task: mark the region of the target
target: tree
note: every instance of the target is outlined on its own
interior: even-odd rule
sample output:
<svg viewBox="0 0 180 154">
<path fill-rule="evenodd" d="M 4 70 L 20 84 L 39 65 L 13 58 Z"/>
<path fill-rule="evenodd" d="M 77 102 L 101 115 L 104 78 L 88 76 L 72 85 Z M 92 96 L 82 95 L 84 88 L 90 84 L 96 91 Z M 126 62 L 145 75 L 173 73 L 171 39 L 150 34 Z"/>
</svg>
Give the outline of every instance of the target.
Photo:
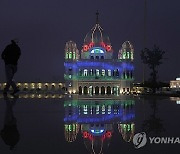
<svg viewBox="0 0 180 154">
<path fill-rule="evenodd" d="M 151 78 L 150 79 L 153 86 L 153 88 L 152 86 L 154 93 L 155 91 L 155 90 L 157 82 L 157 72 L 158 74 L 157 67 L 161 64 L 162 64 L 163 55 L 165 54 L 165 51 L 162 50 L 157 46 L 155 44 L 152 50 L 145 48 L 145 49 L 141 51 L 141 58 L 144 64 L 147 64 L 152 71 L 150 74 Z"/>
</svg>

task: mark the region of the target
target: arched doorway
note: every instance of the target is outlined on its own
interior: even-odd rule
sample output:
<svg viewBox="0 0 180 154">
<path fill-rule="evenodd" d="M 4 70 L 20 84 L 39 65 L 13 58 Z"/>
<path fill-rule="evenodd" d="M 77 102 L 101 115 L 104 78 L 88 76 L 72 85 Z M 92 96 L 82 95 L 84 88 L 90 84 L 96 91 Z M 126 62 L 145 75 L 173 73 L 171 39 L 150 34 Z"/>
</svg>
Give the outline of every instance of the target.
<svg viewBox="0 0 180 154">
<path fill-rule="evenodd" d="M 97 85 L 95 88 L 95 94 L 98 95 L 99 93 L 99 87 Z"/>
<path fill-rule="evenodd" d="M 111 87 L 109 85 L 107 88 L 107 95 L 110 95 L 111 93 Z"/>
<path fill-rule="evenodd" d="M 105 87 L 103 85 L 101 88 L 101 94 L 104 95 L 105 93 Z"/>
<path fill-rule="evenodd" d="M 88 93 L 88 89 L 85 85 L 84 90 L 84 94 L 87 95 Z"/>
<path fill-rule="evenodd" d="M 81 96 L 82 92 L 82 87 L 80 85 L 79 89 L 79 93 Z"/>
</svg>

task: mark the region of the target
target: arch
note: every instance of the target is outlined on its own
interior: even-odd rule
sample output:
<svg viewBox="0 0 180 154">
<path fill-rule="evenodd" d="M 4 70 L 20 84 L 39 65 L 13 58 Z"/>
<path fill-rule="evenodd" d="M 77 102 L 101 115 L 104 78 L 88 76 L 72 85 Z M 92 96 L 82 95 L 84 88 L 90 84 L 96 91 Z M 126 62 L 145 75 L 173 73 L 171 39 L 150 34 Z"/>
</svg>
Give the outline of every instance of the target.
<svg viewBox="0 0 180 154">
<path fill-rule="evenodd" d="M 101 56 L 101 59 L 104 59 L 104 56 Z"/>
<path fill-rule="evenodd" d="M 99 59 L 99 56 L 96 56 L 96 59 Z"/>
<path fill-rule="evenodd" d="M 111 87 L 109 85 L 107 88 L 107 94 L 110 95 L 111 93 Z"/>
<path fill-rule="evenodd" d="M 85 85 L 84 90 L 84 94 L 87 95 L 88 93 L 88 89 Z"/>
<path fill-rule="evenodd" d="M 82 92 L 82 88 L 83 87 L 79 86 L 79 93 L 81 96 Z"/>
<path fill-rule="evenodd" d="M 99 93 L 99 87 L 97 85 L 95 88 L 95 94 L 98 95 Z"/>
<path fill-rule="evenodd" d="M 105 93 L 105 87 L 103 85 L 101 88 L 101 94 L 104 95 Z"/>
<path fill-rule="evenodd" d="M 94 56 L 91 56 L 90 59 L 94 59 Z"/>
</svg>

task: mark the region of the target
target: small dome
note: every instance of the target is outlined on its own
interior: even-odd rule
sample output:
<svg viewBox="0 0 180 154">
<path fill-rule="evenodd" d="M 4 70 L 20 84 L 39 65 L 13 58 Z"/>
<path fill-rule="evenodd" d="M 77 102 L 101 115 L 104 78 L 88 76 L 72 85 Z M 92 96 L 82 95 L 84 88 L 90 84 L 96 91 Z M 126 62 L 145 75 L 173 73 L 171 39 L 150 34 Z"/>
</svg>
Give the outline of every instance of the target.
<svg viewBox="0 0 180 154">
<path fill-rule="evenodd" d="M 129 42 L 131 41 L 125 41 L 122 45 L 121 49 L 119 51 L 118 55 L 118 59 L 125 59 L 123 60 L 127 59 L 126 60 L 128 59 L 133 60 L 134 58 L 134 50 L 133 45 Z"/>
<path fill-rule="evenodd" d="M 125 41 L 122 45 L 122 49 L 126 49 L 128 51 L 134 51 L 133 45 L 129 42 L 131 41 Z"/>
<path fill-rule="evenodd" d="M 79 59 L 79 49 L 78 51 L 77 46 L 75 42 L 71 40 L 67 42 L 66 41 L 65 50 L 65 59 L 73 59 L 74 60 Z"/>
</svg>

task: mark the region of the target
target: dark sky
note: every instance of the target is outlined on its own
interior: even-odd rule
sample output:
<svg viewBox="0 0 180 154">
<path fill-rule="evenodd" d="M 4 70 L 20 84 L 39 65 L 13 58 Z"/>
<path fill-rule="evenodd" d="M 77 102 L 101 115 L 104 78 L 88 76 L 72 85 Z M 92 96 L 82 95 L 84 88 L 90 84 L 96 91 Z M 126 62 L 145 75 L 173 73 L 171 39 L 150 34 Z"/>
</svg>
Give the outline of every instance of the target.
<svg viewBox="0 0 180 154">
<path fill-rule="evenodd" d="M 136 81 L 142 80 L 142 66 L 140 58 L 140 51 L 143 47 L 143 26 L 144 0 L 62 0 L 0 0 L 0 52 L 2 52 L 6 45 L 14 38 L 18 38 L 20 41 L 19 45 L 22 50 L 22 55 L 19 64 L 19 69 L 15 79 L 18 81 L 63 81 L 63 72 L 64 50 L 65 42 L 71 39 L 77 43 L 79 51 L 81 49 L 85 35 L 95 25 L 95 13 L 98 9 L 100 13 L 100 23 L 103 28 L 105 33 L 109 35 L 115 54 L 119 51 L 123 42 L 127 40 L 131 41 L 135 49 L 135 75 Z M 147 47 L 151 49 L 155 43 L 162 49 L 166 51 L 165 59 L 162 65 L 159 69 L 159 79 L 166 81 L 173 79 L 180 74 L 180 18 L 179 14 L 180 2 L 179 0 L 148 0 L 148 8 Z M 2 60 L 0 60 L 0 81 L 5 81 L 4 69 L 4 65 Z M 149 72 L 148 69 L 146 72 L 148 77 Z"/>
</svg>

